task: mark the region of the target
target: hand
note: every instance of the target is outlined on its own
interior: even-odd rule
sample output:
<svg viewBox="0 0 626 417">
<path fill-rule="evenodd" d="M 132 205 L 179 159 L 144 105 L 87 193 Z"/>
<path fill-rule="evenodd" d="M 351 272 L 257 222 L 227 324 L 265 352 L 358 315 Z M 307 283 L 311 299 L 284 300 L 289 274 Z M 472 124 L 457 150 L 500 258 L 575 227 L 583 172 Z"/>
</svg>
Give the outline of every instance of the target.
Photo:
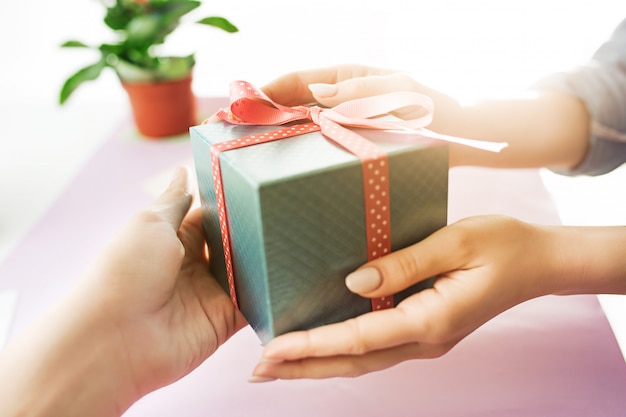
<svg viewBox="0 0 626 417">
<path fill-rule="evenodd" d="M 208 271 L 208 260 L 200 209 L 187 215 L 192 198 L 187 188 L 188 171 L 182 168 L 166 192 L 147 210 L 137 215 L 111 244 L 95 267 L 84 291 L 98 295 L 100 307 L 115 314 L 110 318 L 117 330 L 127 367 L 133 377 L 133 384 L 138 393 L 143 394 L 175 381 L 195 369 L 232 335 L 247 323 Z"/>
<path fill-rule="evenodd" d="M 290 73 L 276 79 L 263 87 L 263 91 L 274 101 L 281 104 L 291 106 L 308 104 L 316 102 L 325 107 L 332 107 L 349 100 L 400 91 L 413 91 L 427 95 L 435 101 L 436 112 L 432 123 L 429 128 L 444 133 L 449 133 L 460 109 L 459 104 L 453 99 L 440 92 L 419 83 L 405 73 L 387 69 L 376 68 L 359 65 L 342 65 L 332 67 L 308 70 Z M 406 119 L 418 117 L 422 114 L 414 114 L 414 110 L 395 112 L 395 116 Z"/>
<path fill-rule="evenodd" d="M 247 323 L 226 294 L 208 272 L 207 255 L 200 210 L 187 214 L 192 198 L 187 188 L 188 170 L 180 169 L 167 190 L 147 209 L 136 215 L 121 231 L 95 263 L 79 286 L 55 309 L 0 353 L 0 370 L 4 383 L 0 383 L 0 397 L 7 399 L 2 408 L 11 415 L 20 415 L 19 410 L 28 410 L 28 415 L 66 415 L 118 416 L 143 395 L 177 380 L 195 369 L 223 343 Z"/>
<path fill-rule="evenodd" d="M 252 381 L 300 378 L 324 378 L 336 376 L 355 376 L 387 368 L 405 360 L 437 357 L 446 353 L 465 337 L 493 317 L 515 305 L 535 297 L 551 293 L 626 292 L 626 266 L 621 248 L 626 241 L 626 228 L 588 228 L 536 226 L 506 217 L 485 216 L 466 219 L 444 228 L 417 244 L 366 264 L 346 278 L 347 288 L 365 297 L 387 296 L 432 276 L 437 276 L 434 287 L 410 296 L 392 309 L 373 312 L 340 323 L 279 336 L 266 346 L 262 359 L 253 372 Z"/>
</svg>

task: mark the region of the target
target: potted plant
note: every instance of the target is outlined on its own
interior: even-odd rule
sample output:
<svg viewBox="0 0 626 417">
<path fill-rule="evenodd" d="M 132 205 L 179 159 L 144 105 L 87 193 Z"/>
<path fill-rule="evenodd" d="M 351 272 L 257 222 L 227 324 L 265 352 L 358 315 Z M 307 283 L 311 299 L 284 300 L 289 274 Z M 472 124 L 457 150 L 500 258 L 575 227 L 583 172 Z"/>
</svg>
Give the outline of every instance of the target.
<svg viewBox="0 0 626 417">
<path fill-rule="evenodd" d="M 199 0 L 119 0 L 109 1 L 101 0 L 107 10 L 103 21 L 115 34 L 117 42 L 91 46 L 76 40 L 67 41 L 61 46 L 67 48 L 88 48 L 98 50 L 101 56 L 98 61 L 79 70 L 68 78 L 63 85 L 60 92 L 59 100 L 62 105 L 79 86 L 85 82 L 97 79 L 105 68 L 110 68 L 115 71 L 129 96 L 135 122 L 140 133 L 149 137 L 161 137 L 182 134 L 192 125 L 196 124 L 195 97 L 191 89 L 192 72 L 195 62 L 194 54 L 183 56 L 160 56 L 157 49 L 181 23 L 181 18 L 202 4 Z M 237 32 L 238 28 L 223 17 L 212 16 L 199 19 L 196 23 L 215 27 L 230 33 Z"/>
</svg>

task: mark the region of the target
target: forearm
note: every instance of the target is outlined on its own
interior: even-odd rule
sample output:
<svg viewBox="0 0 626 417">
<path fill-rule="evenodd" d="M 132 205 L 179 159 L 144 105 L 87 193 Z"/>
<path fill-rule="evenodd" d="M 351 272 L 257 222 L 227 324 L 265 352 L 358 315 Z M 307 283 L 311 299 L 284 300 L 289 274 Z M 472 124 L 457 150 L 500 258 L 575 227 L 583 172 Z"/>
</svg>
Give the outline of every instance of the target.
<svg viewBox="0 0 626 417">
<path fill-rule="evenodd" d="M 48 416 L 119 416 L 132 402 L 129 394 L 126 399 L 122 393 L 129 390 L 119 372 L 124 372 L 122 364 L 116 359 L 119 355 L 115 347 L 115 333 L 108 330 L 96 316 L 80 308 L 70 309 L 64 305 L 78 307 L 73 303 L 66 303 L 55 310 L 0 352 L 0 402 L 2 406 L 2 415 L 26 417 Z M 104 336 L 97 332 L 110 333 Z"/>
<path fill-rule="evenodd" d="M 530 92 L 516 97 L 481 100 L 462 105 L 444 94 L 417 83 L 416 90 L 432 97 L 435 102 L 434 121 L 428 128 L 440 133 L 467 138 L 490 141 L 507 142 L 509 146 L 499 153 L 494 153 L 454 144 L 450 145 L 450 166 L 468 165 L 507 168 L 541 167 L 562 168 L 571 168 L 581 162 L 587 152 L 590 127 L 590 117 L 584 103 L 575 97 L 559 93 L 549 92 Z"/>
</svg>

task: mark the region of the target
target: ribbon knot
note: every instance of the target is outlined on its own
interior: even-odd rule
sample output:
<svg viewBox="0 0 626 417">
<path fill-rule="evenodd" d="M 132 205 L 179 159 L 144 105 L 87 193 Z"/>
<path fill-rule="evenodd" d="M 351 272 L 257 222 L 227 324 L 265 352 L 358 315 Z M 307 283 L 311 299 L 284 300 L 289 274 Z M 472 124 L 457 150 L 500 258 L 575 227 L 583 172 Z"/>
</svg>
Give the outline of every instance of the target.
<svg viewBox="0 0 626 417">
<path fill-rule="evenodd" d="M 375 129 L 415 130 L 423 128 L 432 121 L 433 103 L 429 97 L 415 92 L 397 92 L 351 100 L 334 107 L 327 109 L 316 106 L 298 106 L 292 107 L 284 106 L 274 102 L 260 90 L 245 81 L 238 81 L 231 84 L 230 97 L 231 103 L 228 109 L 221 109 L 215 116 L 230 123 L 246 125 L 280 125 L 295 121 L 309 119 L 320 126 L 323 113 L 327 119 L 344 126 L 361 127 Z M 393 119 L 395 120 L 382 119 L 378 116 L 390 115 L 394 110 L 410 108 L 421 109 L 422 116 L 409 120 Z"/>
<path fill-rule="evenodd" d="M 324 109 L 318 106 L 312 106 L 310 107 L 301 107 L 304 109 L 305 113 L 305 118 L 310 120 L 317 125 L 320 125 L 320 117 Z"/>
</svg>

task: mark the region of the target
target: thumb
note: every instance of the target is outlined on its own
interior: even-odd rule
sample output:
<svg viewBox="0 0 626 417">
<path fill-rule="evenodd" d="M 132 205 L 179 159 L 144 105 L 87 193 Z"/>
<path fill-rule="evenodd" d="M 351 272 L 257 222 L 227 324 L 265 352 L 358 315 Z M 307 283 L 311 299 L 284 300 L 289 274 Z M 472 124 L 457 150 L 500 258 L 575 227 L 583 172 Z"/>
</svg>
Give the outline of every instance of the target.
<svg viewBox="0 0 626 417">
<path fill-rule="evenodd" d="M 346 277 L 345 283 L 349 290 L 365 297 L 372 298 L 390 295 L 407 288 L 414 284 L 430 278 L 456 269 L 454 259 L 451 255 L 449 242 L 446 236 L 446 229 L 444 228 L 422 241 L 414 245 L 392 253 L 384 257 L 379 258 L 364 265 Z"/>
<path fill-rule="evenodd" d="M 186 166 L 179 166 L 175 171 L 168 187 L 152 204 L 149 209 L 163 218 L 174 230 L 178 230 L 190 207 L 193 199 L 190 169 Z"/>
</svg>

